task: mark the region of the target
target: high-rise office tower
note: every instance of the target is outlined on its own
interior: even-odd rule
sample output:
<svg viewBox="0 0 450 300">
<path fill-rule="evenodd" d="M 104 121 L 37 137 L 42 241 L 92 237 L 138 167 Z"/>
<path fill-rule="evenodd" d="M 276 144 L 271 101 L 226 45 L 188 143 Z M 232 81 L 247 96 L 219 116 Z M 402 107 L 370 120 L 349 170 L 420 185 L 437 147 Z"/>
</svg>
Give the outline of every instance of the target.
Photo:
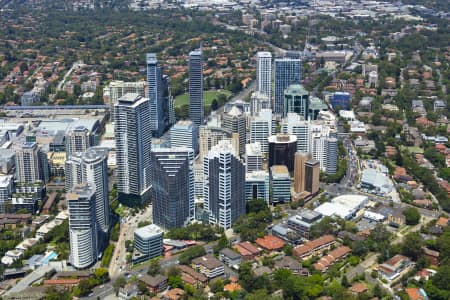
<svg viewBox="0 0 450 300">
<path fill-rule="evenodd" d="M 151 128 L 148 98 L 143 98 L 136 94 L 127 94 L 118 100 L 114 110 L 115 116 L 115 129 L 117 172 L 117 185 L 119 196 L 119 200 L 130 205 L 139 204 L 148 199 L 151 182 Z"/>
<path fill-rule="evenodd" d="M 292 84 L 300 84 L 301 76 L 301 59 L 285 58 L 278 58 L 274 60 L 275 72 L 275 89 L 274 112 L 280 114 L 285 112 L 284 104 L 284 93 L 288 86 Z"/>
<path fill-rule="evenodd" d="M 247 201 L 259 199 L 263 199 L 269 206 L 270 196 L 270 179 L 269 172 L 265 171 L 254 171 L 246 174 L 245 183 L 246 199 Z"/>
<path fill-rule="evenodd" d="M 291 201 L 290 179 L 290 175 L 288 170 L 285 165 L 273 165 L 270 169 L 270 175 L 272 190 L 272 198 L 271 196 L 272 203 L 289 202 Z"/>
<path fill-rule="evenodd" d="M 5 203 L 8 202 L 11 195 L 14 190 L 14 183 L 13 176 L 11 175 L 1 175 L 0 178 L 0 213 L 2 214 L 6 213 L 5 210 Z"/>
<path fill-rule="evenodd" d="M 305 167 L 306 161 L 308 161 L 312 158 L 310 153 L 305 152 L 301 152 L 297 151 L 295 155 L 294 177 L 294 192 L 297 193 L 301 193 L 305 191 Z"/>
<path fill-rule="evenodd" d="M 327 159 L 327 140 L 329 137 L 330 131 L 329 127 L 325 126 L 321 124 L 316 124 L 312 123 L 314 124 L 310 124 L 310 133 L 309 150 L 312 154 L 313 159 L 317 160 L 320 164 L 320 168 L 322 171 L 326 171 Z"/>
<path fill-rule="evenodd" d="M 271 109 L 271 105 L 270 98 L 266 95 L 260 92 L 253 92 L 250 99 L 250 112 L 251 116 L 257 116 L 259 112 L 263 109 Z"/>
<path fill-rule="evenodd" d="M 302 85 L 296 84 L 291 84 L 285 89 L 284 94 L 284 108 L 283 115 L 285 116 L 289 113 L 296 113 L 302 116 L 306 120 L 308 119 L 309 107 L 309 93 Z"/>
<path fill-rule="evenodd" d="M 272 167 L 274 165 L 285 165 L 288 169 L 291 173 L 294 169 L 294 162 L 295 154 L 297 150 L 297 140 L 296 136 L 292 135 L 284 134 L 271 135 L 273 136 L 268 137 L 269 147 L 269 167 Z"/>
<path fill-rule="evenodd" d="M 308 160 L 305 164 L 305 190 L 313 194 L 319 191 L 320 166 L 320 165 L 319 161 L 312 159 L 313 160 Z"/>
<path fill-rule="evenodd" d="M 104 247 L 110 225 L 110 217 L 111 217 L 109 204 L 108 181 L 108 171 L 107 167 L 108 149 L 100 147 L 92 147 L 81 153 L 76 153 L 67 158 L 65 165 L 66 190 L 71 190 L 75 185 L 89 182 L 95 189 L 96 196 L 95 203 L 95 211 L 98 230 L 101 234 L 100 250 Z"/>
<path fill-rule="evenodd" d="M 92 139 L 90 130 L 84 126 L 78 126 L 74 128 L 71 128 L 67 131 L 65 136 L 66 150 L 66 156 L 68 157 L 72 154 L 78 152 L 82 152 L 92 146 Z"/>
<path fill-rule="evenodd" d="M 202 50 L 198 49 L 189 53 L 189 95 L 190 107 L 189 116 L 192 121 L 198 126 L 203 125 L 204 110 L 203 109 L 203 81 L 202 58 Z"/>
<path fill-rule="evenodd" d="M 153 209 L 153 219 L 154 223 L 166 229 L 182 227 L 194 219 L 194 168 L 193 164 L 194 156 L 194 151 L 190 148 L 159 148 L 152 151 L 153 171 L 152 195 Z"/>
<path fill-rule="evenodd" d="M 288 113 L 286 118 L 282 119 L 281 128 L 282 133 L 295 135 L 297 138 L 297 151 L 304 152 L 309 152 L 309 132 L 310 122 L 304 120 L 304 118 L 299 115 L 295 113 Z"/>
<path fill-rule="evenodd" d="M 47 183 L 49 179 L 49 169 L 47 155 L 42 149 L 40 145 L 35 142 L 24 142 L 21 147 L 16 150 L 16 173 L 17 181 L 24 183 L 32 183 L 41 180 L 45 183 Z"/>
<path fill-rule="evenodd" d="M 257 91 L 258 91 L 266 95 L 270 100 L 272 96 L 272 54 L 269 52 L 258 52 L 256 56 L 257 56 Z"/>
<path fill-rule="evenodd" d="M 266 155 L 269 151 L 268 137 L 272 135 L 272 109 L 262 109 L 257 116 L 250 118 L 250 142 L 253 143 L 259 142 L 261 146 L 261 152 Z"/>
<path fill-rule="evenodd" d="M 245 214 L 246 205 L 245 196 L 245 167 L 239 158 L 235 154 L 229 141 L 220 141 L 217 145 L 212 148 L 204 159 L 203 170 L 204 168 L 204 208 L 209 216 L 209 222 L 217 225 L 225 229 L 229 229 L 239 216 Z"/>
<path fill-rule="evenodd" d="M 174 124 L 170 130 L 170 147 L 183 147 L 192 148 L 197 155 L 199 150 L 199 146 L 198 142 L 199 138 L 198 133 L 198 126 L 190 120 L 181 120 Z"/>
<path fill-rule="evenodd" d="M 158 61 L 155 53 L 147 53 L 146 57 L 147 69 L 147 77 L 148 95 L 150 107 L 150 118 L 153 134 L 158 137 L 162 135 L 169 122 L 169 104 L 168 81 L 168 77 L 163 76 L 163 68 L 158 66 Z"/>
<path fill-rule="evenodd" d="M 117 81 L 111 81 L 108 87 L 109 89 L 109 100 L 111 108 L 111 117 L 114 122 L 114 107 L 118 100 L 118 99 L 128 93 L 134 93 L 140 95 L 141 97 L 145 97 L 147 83 L 144 81 L 131 82 Z"/>
<path fill-rule="evenodd" d="M 335 137 L 331 137 L 326 140 L 326 149 L 327 153 L 326 166 L 326 173 L 329 174 L 336 174 L 338 167 L 338 141 Z"/>
<path fill-rule="evenodd" d="M 246 137 L 246 117 L 238 107 L 233 106 L 231 110 L 223 116 L 223 127 L 233 133 L 239 133 L 239 152 L 238 150 L 239 155 L 243 155 L 245 151 Z"/>
<path fill-rule="evenodd" d="M 211 148 L 217 144 L 220 140 L 229 139 L 231 138 L 231 132 L 221 127 L 200 126 L 199 131 L 199 139 L 200 157 L 201 160 L 208 153 Z"/>
<path fill-rule="evenodd" d="M 250 172 L 262 170 L 263 160 L 261 148 L 261 146 L 257 141 L 256 143 L 246 144 L 245 158 L 246 166 L 246 173 L 250 173 Z"/>
<path fill-rule="evenodd" d="M 92 265 L 97 261 L 98 251 L 97 249 L 98 241 L 97 225 L 95 213 L 95 209 L 96 195 L 94 186 L 86 183 L 79 185 L 75 185 L 72 190 L 65 195 L 68 203 L 69 219 L 70 256 L 70 261 L 73 266 L 78 269 L 86 268 Z"/>
</svg>

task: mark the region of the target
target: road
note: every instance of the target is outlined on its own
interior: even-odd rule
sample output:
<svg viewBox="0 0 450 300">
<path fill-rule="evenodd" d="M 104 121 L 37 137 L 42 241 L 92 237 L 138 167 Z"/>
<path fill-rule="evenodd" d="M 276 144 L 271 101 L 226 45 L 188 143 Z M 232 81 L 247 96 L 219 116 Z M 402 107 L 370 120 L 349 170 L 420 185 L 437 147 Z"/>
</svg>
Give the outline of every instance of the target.
<svg viewBox="0 0 450 300">
<path fill-rule="evenodd" d="M 375 263 L 377 258 L 377 254 L 372 252 L 367 255 L 365 259 L 356 266 L 346 271 L 346 274 L 349 280 L 351 280 L 355 277 L 362 274 L 367 270 Z"/>
<path fill-rule="evenodd" d="M 125 247 L 125 240 L 134 240 L 134 232 L 137 228 L 139 222 L 152 220 L 152 205 L 150 205 L 145 208 L 145 210 L 136 214 L 136 216 L 123 218 L 120 228 L 119 237 L 118 241 L 115 246 L 114 254 L 113 254 L 109 268 L 109 272 L 111 280 L 115 280 L 122 272 L 131 270 L 126 261 L 126 257 L 127 253 Z"/>
<path fill-rule="evenodd" d="M 87 297 L 81 297 L 80 300 L 91 300 L 104 299 L 109 296 L 115 294 L 114 289 L 111 283 L 107 283 L 105 284 L 94 288 L 92 293 Z"/>
</svg>

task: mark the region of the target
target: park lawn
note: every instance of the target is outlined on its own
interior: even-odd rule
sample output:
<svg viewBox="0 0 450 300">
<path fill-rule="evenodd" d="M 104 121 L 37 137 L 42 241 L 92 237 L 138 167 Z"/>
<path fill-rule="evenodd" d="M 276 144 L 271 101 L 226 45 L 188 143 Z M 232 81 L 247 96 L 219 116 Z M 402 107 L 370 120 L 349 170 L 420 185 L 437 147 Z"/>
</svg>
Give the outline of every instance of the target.
<svg viewBox="0 0 450 300">
<path fill-rule="evenodd" d="M 204 106 L 210 106 L 213 100 L 217 98 L 220 94 L 223 94 L 227 96 L 227 97 L 231 95 L 231 92 L 227 90 L 213 90 L 209 91 L 204 91 L 203 94 Z M 189 93 L 185 93 L 181 95 L 180 95 L 175 98 L 175 107 L 180 107 L 184 105 L 189 105 Z"/>
</svg>

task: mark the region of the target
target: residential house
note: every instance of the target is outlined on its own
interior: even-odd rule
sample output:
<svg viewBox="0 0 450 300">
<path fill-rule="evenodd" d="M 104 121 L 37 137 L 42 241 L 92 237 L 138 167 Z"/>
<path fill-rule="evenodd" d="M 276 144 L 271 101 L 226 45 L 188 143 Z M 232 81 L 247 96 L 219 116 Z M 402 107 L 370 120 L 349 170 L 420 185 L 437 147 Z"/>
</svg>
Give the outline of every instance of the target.
<svg viewBox="0 0 450 300">
<path fill-rule="evenodd" d="M 163 300 L 178 300 L 183 299 L 183 297 L 185 293 L 181 288 L 173 288 L 175 289 L 168 290 L 162 297 Z"/>
<path fill-rule="evenodd" d="M 409 258 L 405 256 L 398 254 L 396 255 L 385 262 L 378 267 L 378 271 L 382 276 L 384 278 L 389 281 L 391 281 L 395 279 L 400 276 L 401 273 L 410 268 L 413 264 Z"/>
<path fill-rule="evenodd" d="M 356 282 L 358 283 L 354 283 L 349 289 L 353 294 L 359 295 L 364 293 L 368 291 L 369 290 L 366 284 L 362 282 Z"/>
<path fill-rule="evenodd" d="M 297 260 L 289 256 L 285 256 L 281 259 L 275 261 L 274 268 L 277 269 L 289 269 L 293 274 L 303 276 L 309 276 L 310 274 L 308 269 L 302 267 L 302 264 Z"/>
<path fill-rule="evenodd" d="M 349 247 L 345 246 L 341 246 L 331 251 L 325 256 L 321 258 L 318 262 L 314 264 L 314 268 L 322 273 L 327 271 L 330 266 L 337 262 L 346 257 L 351 253 L 351 249 Z"/>
<path fill-rule="evenodd" d="M 405 291 L 407 293 L 410 300 L 427 300 L 429 299 L 425 291 L 421 288 L 406 288 Z"/>
<path fill-rule="evenodd" d="M 256 247 L 246 240 L 245 242 L 238 243 L 234 245 L 234 249 L 241 255 L 242 260 L 251 260 L 258 256 L 261 252 L 261 250 Z"/>
<path fill-rule="evenodd" d="M 224 274 L 224 264 L 213 256 L 214 255 L 208 254 L 210 255 L 203 256 L 192 260 L 192 267 L 195 271 L 196 270 L 204 275 L 209 279 L 211 279 L 220 276 Z"/>
<path fill-rule="evenodd" d="M 225 248 L 219 251 L 219 259 L 223 262 L 229 266 L 239 265 L 241 261 L 241 255 L 238 253 L 229 248 Z"/>
<path fill-rule="evenodd" d="M 284 247 L 285 243 L 283 240 L 275 236 L 271 235 L 267 235 L 262 238 L 257 238 L 255 241 L 256 244 L 262 248 L 268 251 L 278 251 L 282 249 Z"/>
<path fill-rule="evenodd" d="M 426 247 L 422 247 L 423 255 L 425 258 L 429 260 L 432 265 L 437 266 L 439 265 L 439 257 L 440 253 L 437 251 L 432 250 Z"/>
<path fill-rule="evenodd" d="M 207 284 L 208 279 L 202 274 L 196 271 L 190 267 L 185 265 L 179 265 L 177 267 L 181 274 L 181 279 L 186 283 L 195 286 L 201 285 L 204 286 Z"/>
<path fill-rule="evenodd" d="M 293 249 L 293 254 L 296 258 L 301 259 L 307 259 L 307 258 L 312 256 L 317 253 L 325 250 L 330 248 L 336 241 L 334 237 L 330 235 L 326 235 L 319 238 L 298 246 Z"/>
<path fill-rule="evenodd" d="M 124 300 L 128 300 L 132 298 L 137 297 L 138 293 L 138 289 L 136 285 L 137 284 L 128 284 L 123 287 L 120 288 L 118 294 L 119 299 Z"/>
<path fill-rule="evenodd" d="M 139 278 L 140 281 L 144 282 L 149 290 L 150 291 L 154 293 L 158 293 L 164 291 L 167 287 L 167 277 L 159 274 L 155 276 L 151 276 L 146 274 Z"/>
</svg>

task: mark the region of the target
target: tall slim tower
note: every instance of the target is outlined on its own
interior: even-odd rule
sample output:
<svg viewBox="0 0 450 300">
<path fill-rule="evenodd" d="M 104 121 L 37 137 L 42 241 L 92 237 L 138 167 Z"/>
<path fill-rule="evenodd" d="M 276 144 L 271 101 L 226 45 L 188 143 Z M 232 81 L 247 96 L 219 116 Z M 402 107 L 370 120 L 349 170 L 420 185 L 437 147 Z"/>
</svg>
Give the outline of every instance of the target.
<svg viewBox="0 0 450 300">
<path fill-rule="evenodd" d="M 107 167 L 108 149 L 99 147 L 92 147 L 81 153 L 75 153 L 67 159 L 65 164 L 66 186 L 66 190 L 71 190 L 78 184 L 86 183 L 89 182 L 95 189 L 96 196 L 95 203 L 95 210 L 97 225 L 97 227 L 101 235 L 101 241 L 99 247 L 100 252 L 104 247 L 110 225 L 110 217 L 111 217 L 109 204 L 108 181 L 108 171 Z"/>
<path fill-rule="evenodd" d="M 294 177 L 294 192 L 297 193 L 301 193 L 305 191 L 305 166 L 306 162 L 310 160 L 312 157 L 310 153 L 302 152 L 297 151 L 295 155 Z"/>
<path fill-rule="evenodd" d="M 94 264 L 97 260 L 97 248 L 98 240 L 95 213 L 95 188 L 91 185 L 87 183 L 79 185 L 75 185 L 73 189 L 65 195 L 68 203 L 69 219 L 70 256 L 69 260 L 74 267 L 78 269 L 86 268 Z"/>
<path fill-rule="evenodd" d="M 194 219 L 194 168 L 193 164 L 194 156 L 194 151 L 190 148 L 183 148 L 162 148 L 156 149 L 152 152 L 153 170 L 152 198 L 153 204 L 153 219 L 154 223 L 166 229 L 182 227 Z"/>
<path fill-rule="evenodd" d="M 326 140 L 326 150 L 327 154 L 326 163 L 326 173 L 329 174 L 336 174 L 338 167 L 338 141 L 335 137 L 331 137 L 327 139 Z"/>
<path fill-rule="evenodd" d="M 147 67 L 147 80 L 149 104 L 150 104 L 151 126 L 155 136 L 160 137 L 163 133 L 169 121 L 168 88 L 167 77 L 163 77 L 163 69 L 158 64 L 157 58 L 155 53 L 147 53 L 146 57 Z"/>
<path fill-rule="evenodd" d="M 203 166 L 204 174 L 204 209 L 209 215 L 209 222 L 217 225 L 225 229 L 229 229 L 232 225 L 241 215 L 245 214 L 245 208 L 246 204 L 245 197 L 245 166 L 235 154 L 230 141 L 222 140 L 209 151 L 208 155 L 204 157 L 204 162 Z"/>
<path fill-rule="evenodd" d="M 18 182 L 27 183 L 33 183 L 41 179 L 44 183 L 47 183 L 49 179 L 49 171 L 47 155 L 42 149 L 40 145 L 35 142 L 24 142 L 19 149 L 16 150 L 16 174 Z"/>
<path fill-rule="evenodd" d="M 308 160 L 305 164 L 305 190 L 313 194 L 319 191 L 320 166 L 320 162 L 316 160 L 312 159 L 313 160 Z"/>
<path fill-rule="evenodd" d="M 65 136 L 66 141 L 66 153 L 67 157 L 77 152 L 82 152 L 92 146 L 91 134 L 89 130 L 84 126 L 77 126 L 77 127 L 69 129 Z"/>
<path fill-rule="evenodd" d="M 262 154 L 267 155 L 269 152 L 269 148 L 268 137 L 272 135 L 272 109 L 262 109 L 257 116 L 251 118 L 250 123 L 250 142 L 253 143 L 258 142 L 261 146 L 261 150 Z"/>
<path fill-rule="evenodd" d="M 272 99 L 272 56 L 270 52 L 257 52 L 257 91 L 258 91 L 266 95 L 270 99 Z"/>
<path fill-rule="evenodd" d="M 243 155 L 245 151 L 246 137 L 246 120 L 245 116 L 242 112 L 237 106 L 233 106 L 230 111 L 223 116 L 223 127 L 228 130 L 232 133 L 236 133 L 239 134 L 239 149 L 238 151 L 239 155 Z"/>
<path fill-rule="evenodd" d="M 203 125 L 203 118 L 204 114 L 203 107 L 203 82 L 202 59 L 202 50 L 200 49 L 189 52 L 189 95 L 190 107 L 189 116 L 192 121 L 198 126 Z"/>
<path fill-rule="evenodd" d="M 289 85 L 294 84 L 300 84 L 301 76 L 301 59 L 285 58 L 278 58 L 274 60 L 275 70 L 275 102 L 274 109 L 275 113 L 280 114 L 284 112 L 284 92 Z"/>
<path fill-rule="evenodd" d="M 129 205 L 140 204 L 148 199 L 151 182 L 151 132 L 149 100 L 141 97 L 136 94 L 127 94 L 119 99 L 114 109 L 115 117 L 115 130 L 117 169 L 117 184 L 120 201 Z"/>
</svg>

